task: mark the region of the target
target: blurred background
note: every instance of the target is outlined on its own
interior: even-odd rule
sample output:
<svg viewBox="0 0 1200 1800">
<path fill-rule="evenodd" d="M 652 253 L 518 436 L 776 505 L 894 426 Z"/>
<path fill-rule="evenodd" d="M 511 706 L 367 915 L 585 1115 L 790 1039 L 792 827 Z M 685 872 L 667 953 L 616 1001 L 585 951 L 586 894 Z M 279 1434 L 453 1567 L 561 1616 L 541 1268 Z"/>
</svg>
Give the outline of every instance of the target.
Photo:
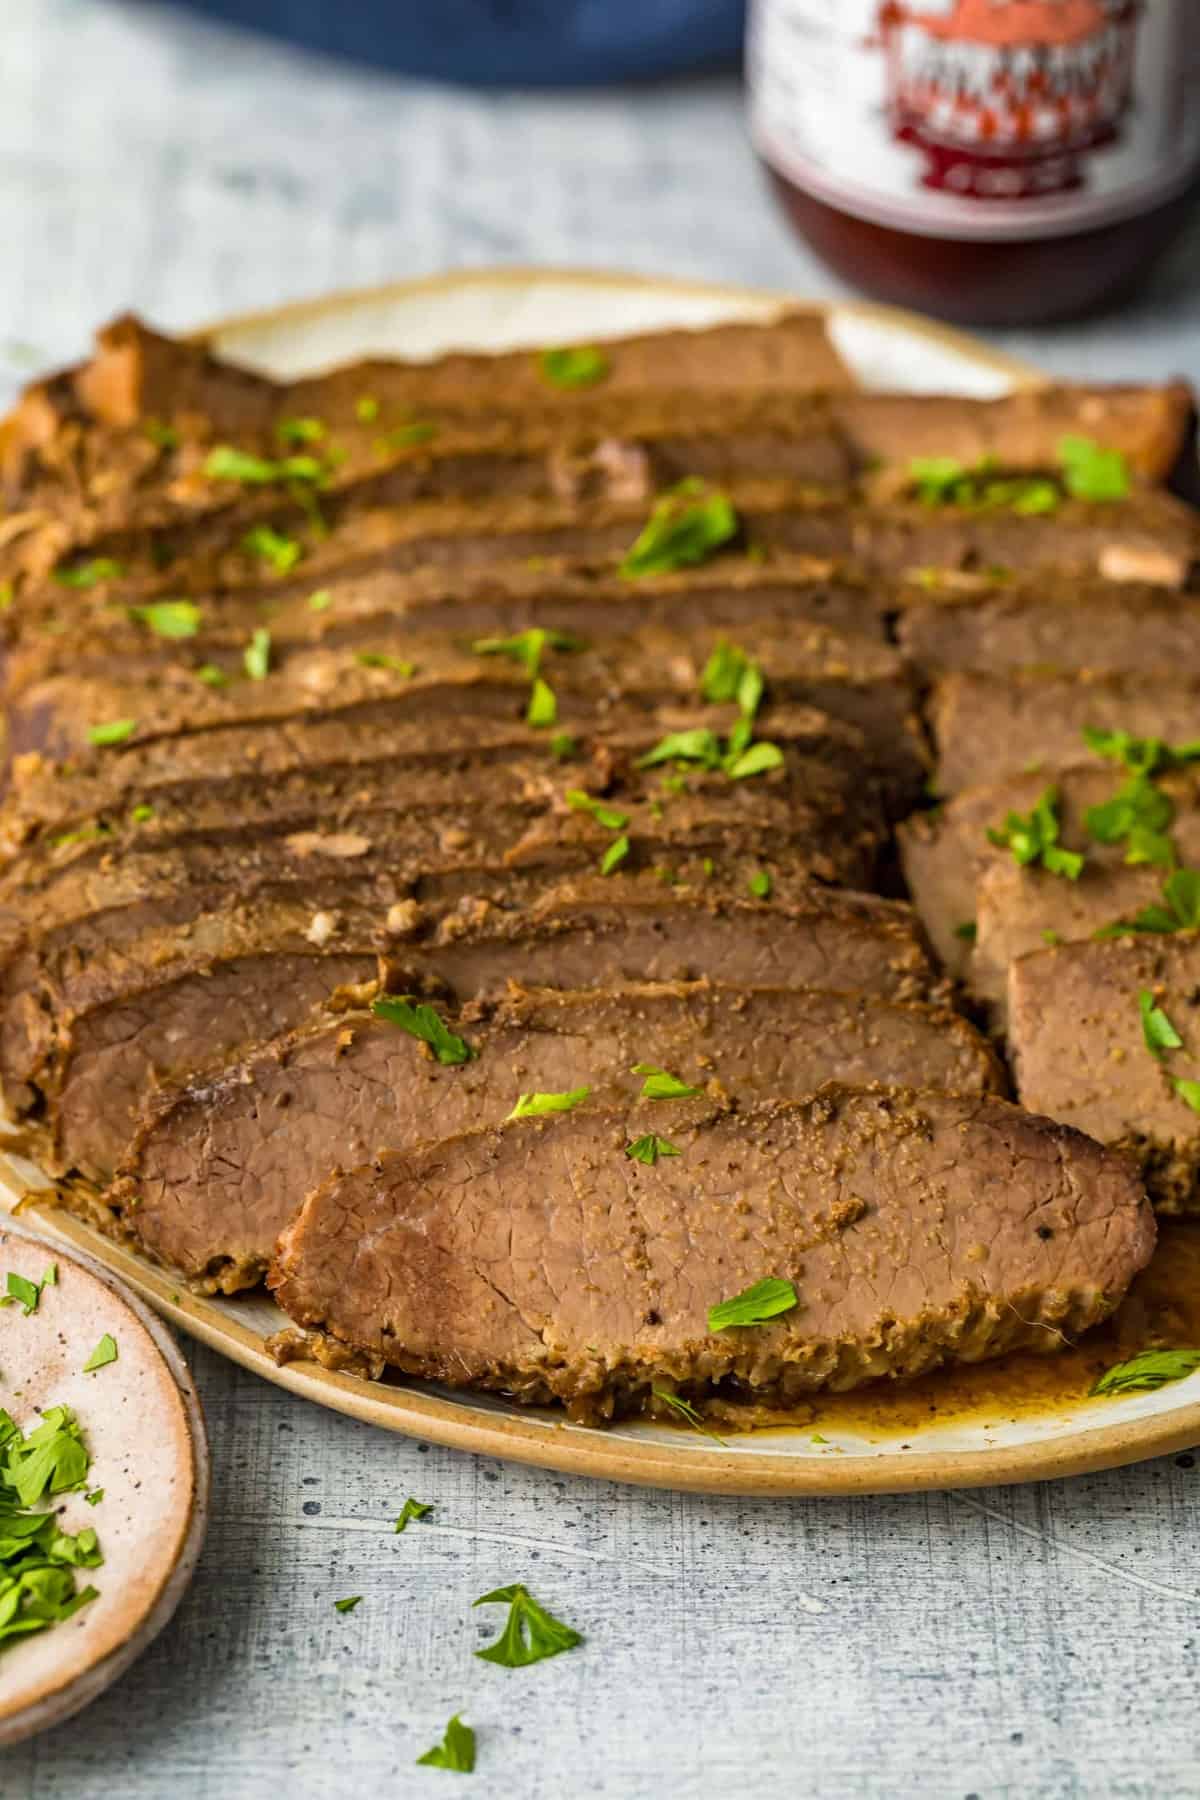
<svg viewBox="0 0 1200 1800">
<path fill-rule="evenodd" d="M 249 0 L 197 0 L 188 8 L 127 0 L 5 0 L 0 45 L 0 191 L 7 265 L 0 289 L 0 379 L 9 391 L 33 369 L 80 355 L 94 323 L 130 305 L 166 327 L 187 327 L 239 309 L 464 265 L 544 263 L 668 273 L 763 285 L 814 298 L 850 291 L 789 229 L 749 144 L 739 52 L 744 22 L 741 0 Z M 1120 313 L 1065 330 L 993 332 L 999 342 L 1071 374 L 1159 377 L 1200 361 L 1200 215 L 1194 214 L 1149 284 Z"/>
</svg>

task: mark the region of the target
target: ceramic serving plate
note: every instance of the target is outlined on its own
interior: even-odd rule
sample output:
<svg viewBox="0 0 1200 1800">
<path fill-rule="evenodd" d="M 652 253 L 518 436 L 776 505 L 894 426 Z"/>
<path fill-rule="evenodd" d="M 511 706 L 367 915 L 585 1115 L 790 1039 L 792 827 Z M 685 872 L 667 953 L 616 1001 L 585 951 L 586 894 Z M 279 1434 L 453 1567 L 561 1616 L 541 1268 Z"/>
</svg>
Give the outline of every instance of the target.
<svg viewBox="0 0 1200 1800">
<path fill-rule="evenodd" d="M 30 1191 L 44 1185 L 34 1170 L 13 1160 L 0 1199 L 10 1210 L 25 1194 L 40 1230 L 65 1247 L 86 1250 L 183 1329 L 272 1382 L 361 1420 L 440 1443 L 564 1471 L 669 1488 L 764 1495 L 881 1492 L 1043 1479 L 1118 1465 L 1200 1443 L 1200 1373 L 1154 1393 L 1090 1400 L 1083 1382 L 1045 1390 L 1037 1404 L 982 1374 L 970 1404 L 945 1405 L 931 1384 L 919 1405 L 898 1396 L 819 1408 L 813 1422 L 717 1439 L 637 1421 L 602 1430 L 572 1426 L 560 1416 L 419 1384 L 372 1383 L 302 1362 L 276 1366 L 264 1341 L 287 1321 L 269 1300 L 257 1297 L 228 1300 L 191 1295 L 166 1271 L 155 1268 Z M 452 348 L 491 350 L 605 338 L 642 330 L 768 317 L 790 298 L 754 290 L 593 273 L 505 270 L 459 274 L 310 302 L 221 323 L 205 334 L 219 352 L 276 376 L 296 376 L 370 354 L 424 357 Z M 989 397 L 1039 381 L 1038 371 L 919 317 L 879 306 L 844 304 L 827 309 L 835 342 L 864 385 Z"/>
</svg>

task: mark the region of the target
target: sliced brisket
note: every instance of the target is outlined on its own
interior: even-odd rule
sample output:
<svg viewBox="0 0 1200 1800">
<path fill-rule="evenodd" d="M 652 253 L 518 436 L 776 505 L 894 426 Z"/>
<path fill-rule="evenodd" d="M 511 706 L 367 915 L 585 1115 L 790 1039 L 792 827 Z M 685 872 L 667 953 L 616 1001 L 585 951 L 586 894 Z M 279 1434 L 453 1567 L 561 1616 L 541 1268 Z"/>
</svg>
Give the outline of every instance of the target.
<svg viewBox="0 0 1200 1800">
<path fill-rule="evenodd" d="M 288 1315 L 381 1363 L 460 1386 L 493 1387 L 524 1401 L 567 1400 L 576 1417 L 603 1417 L 645 1404 L 655 1387 L 700 1397 L 717 1385 L 788 1401 L 822 1386 L 846 1390 L 874 1377 L 910 1378 L 950 1360 L 976 1361 L 1018 1347 L 1052 1350 L 1110 1313 L 1151 1253 L 1155 1232 L 1142 1187 L 1126 1163 L 1077 1134 L 991 1099 L 831 1086 L 809 1101 L 766 1103 L 689 1122 L 662 1106 L 582 1107 L 563 1118 L 515 1122 L 412 1151 L 388 1152 L 318 1188 L 283 1237 L 271 1284 Z M 708 1309 L 768 1276 L 792 1282 L 798 1305 L 764 1326 L 710 1332 Z M 681 1154 L 648 1167 L 630 1161 L 625 1146 L 645 1131 L 668 1129 Z"/>
<path fill-rule="evenodd" d="M 503 1121 L 522 1092 L 565 1092 L 585 1085 L 615 1101 L 637 1095 L 633 1064 L 650 1060 L 716 1099 L 739 1105 L 764 1096 L 803 1096 L 827 1081 L 919 1083 L 969 1095 L 997 1090 L 999 1064 L 966 1021 L 946 1011 L 827 992 L 697 985 L 632 986 L 611 992 L 520 995 L 501 1003 L 485 1021 L 452 1021 L 476 1052 L 474 1061 L 444 1067 L 415 1039 L 370 1011 L 345 1014 L 255 1052 L 248 1060 L 189 1087 L 144 1123 L 116 1185 L 104 1198 L 112 1226 L 191 1279 L 230 1292 L 260 1280 L 280 1232 L 331 1167 L 354 1167 L 377 1153 Z"/>
</svg>

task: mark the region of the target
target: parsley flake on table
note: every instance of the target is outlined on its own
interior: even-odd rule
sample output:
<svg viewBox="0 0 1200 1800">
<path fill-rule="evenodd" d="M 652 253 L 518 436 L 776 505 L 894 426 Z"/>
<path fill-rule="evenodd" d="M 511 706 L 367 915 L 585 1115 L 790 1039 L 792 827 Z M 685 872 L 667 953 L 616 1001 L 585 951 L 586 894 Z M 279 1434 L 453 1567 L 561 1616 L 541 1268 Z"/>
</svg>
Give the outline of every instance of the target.
<svg viewBox="0 0 1200 1800">
<path fill-rule="evenodd" d="M 269 564 L 276 574 L 286 574 L 300 561 L 303 551 L 300 542 L 266 525 L 259 525 L 246 532 L 241 541 L 244 549 L 250 554 Z"/>
<path fill-rule="evenodd" d="M 1050 786 L 1042 794 L 1029 814 L 1022 815 L 1010 810 L 1002 827 L 987 831 L 988 840 L 996 846 L 1009 849 L 1018 866 L 1029 866 L 1039 862 L 1049 872 L 1073 881 L 1078 879 L 1084 865 L 1084 856 L 1059 847 L 1058 791 Z"/>
<path fill-rule="evenodd" d="M 625 1154 L 633 1160 L 648 1166 L 654 1166 L 661 1157 L 680 1156 L 681 1152 L 676 1146 L 656 1134 L 648 1133 L 626 1145 Z"/>
<path fill-rule="evenodd" d="M 792 1282 L 776 1278 L 765 1278 L 729 1299 L 711 1307 L 708 1314 L 708 1330 L 715 1333 L 734 1327 L 754 1327 L 793 1309 L 799 1302 Z"/>
<path fill-rule="evenodd" d="M 641 1091 L 641 1098 L 660 1100 L 689 1098 L 700 1095 L 703 1089 L 689 1085 L 670 1072 L 658 1066 L 645 1062 L 640 1062 L 633 1066 L 631 1073 L 645 1077 Z"/>
<path fill-rule="evenodd" d="M 118 1360 L 118 1348 L 115 1340 L 110 1333 L 104 1333 L 83 1367 L 83 1372 L 94 1372 Z"/>
<path fill-rule="evenodd" d="M 613 873 L 629 856 L 631 848 L 630 838 L 626 834 L 622 834 L 609 845 L 601 858 L 600 869 L 602 875 L 607 876 Z"/>
<path fill-rule="evenodd" d="M 372 1011 L 375 1016 L 395 1025 L 429 1046 L 438 1062 L 447 1066 L 464 1064 L 474 1058 L 475 1052 L 465 1041 L 450 1030 L 433 1007 L 425 1003 L 416 1003 L 404 998 L 384 996 L 373 1001 Z"/>
<path fill-rule="evenodd" d="M 612 807 L 582 790 L 570 788 L 564 795 L 570 810 L 588 813 L 595 821 L 607 830 L 621 831 L 629 824 L 629 815 Z"/>
<path fill-rule="evenodd" d="M 1138 1003 L 1144 1041 L 1147 1048 L 1155 1057 L 1161 1059 L 1167 1051 L 1182 1048 L 1182 1040 L 1163 1009 L 1157 1005 L 1153 993 L 1147 990 L 1139 990 Z"/>
<path fill-rule="evenodd" d="M 1095 503 L 1125 500 L 1131 492 L 1130 472 L 1125 455 L 1115 448 L 1105 448 L 1084 436 L 1068 435 L 1061 438 L 1057 447 L 1065 488 L 1073 498 Z"/>
<path fill-rule="evenodd" d="M 567 390 L 592 386 L 604 380 L 609 374 L 611 365 L 607 356 L 596 346 L 566 346 L 545 349 L 539 356 L 538 365 L 543 379 L 556 388 Z"/>
<path fill-rule="evenodd" d="M 492 1644 L 475 1652 L 477 1657 L 510 1668 L 525 1667 L 579 1646 L 583 1641 L 582 1635 L 546 1611 L 532 1596 L 523 1584 L 514 1584 L 486 1593 L 472 1604 L 476 1607 L 489 1604 L 508 1604 L 510 1610 L 500 1637 Z"/>
<path fill-rule="evenodd" d="M 578 1089 L 564 1092 L 537 1092 L 521 1094 L 507 1119 L 512 1120 L 571 1112 L 586 1099 L 592 1090 L 587 1085 Z"/>
<path fill-rule="evenodd" d="M 460 1715 L 456 1714 L 449 1720 L 441 1743 L 434 1746 L 416 1759 L 417 1765 L 436 1767 L 459 1772 L 472 1772 L 475 1767 L 476 1739 L 473 1729 L 462 1723 Z"/>
<path fill-rule="evenodd" d="M 87 589 L 104 582 L 119 579 L 125 572 L 123 563 L 107 558 L 96 558 L 84 563 L 56 570 L 53 578 L 59 585 L 77 589 Z"/>
<path fill-rule="evenodd" d="M 1200 1367 L 1200 1349 L 1179 1348 L 1145 1351 L 1111 1368 L 1099 1377 L 1089 1391 L 1092 1396 L 1154 1390 L 1191 1374 Z"/>
<path fill-rule="evenodd" d="M 114 746 L 125 742 L 137 731 L 138 720 L 133 718 L 122 718 L 90 726 L 88 733 L 89 742 L 96 747 Z"/>
<path fill-rule="evenodd" d="M 649 520 L 619 565 L 619 573 L 626 578 L 635 579 L 702 563 L 736 536 L 740 526 L 737 514 L 728 495 L 696 478 L 689 478 L 677 484 L 654 504 Z"/>
<path fill-rule="evenodd" d="M 243 666 L 246 674 L 250 679 L 258 681 L 264 680 L 269 673 L 271 652 L 271 634 L 268 628 L 259 626 L 255 629 L 249 642 L 243 652 Z"/>
<path fill-rule="evenodd" d="M 405 1501 L 400 1513 L 394 1523 L 394 1534 L 403 1533 L 410 1522 L 422 1520 L 434 1510 L 434 1503 L 420 1503 L 410 1496 Z"/>
<path fill-rule="evenodd" d="M 145 625 L 155 634 L 166 639 L 183 639 L 197 635 L 202 617 L 200 608 L 192 602 L 184 599 L 169 599 L 131 608 L 132 616 Z"/>
<path fill-rule="evenodd" d="M 355 1595 L 336 1600 L 333 1604 L 336 1611 L 340 1613 L 349 1613 L 355 1609 L 362 1599 L 362 1595 Z"/>
</svg>

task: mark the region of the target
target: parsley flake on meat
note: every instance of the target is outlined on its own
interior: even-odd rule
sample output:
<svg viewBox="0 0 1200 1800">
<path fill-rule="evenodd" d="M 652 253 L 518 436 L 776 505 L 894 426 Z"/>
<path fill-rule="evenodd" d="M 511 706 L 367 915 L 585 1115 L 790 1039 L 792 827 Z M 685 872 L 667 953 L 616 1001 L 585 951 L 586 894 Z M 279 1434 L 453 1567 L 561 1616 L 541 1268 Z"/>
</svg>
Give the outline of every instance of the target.
<svg viewBox="0 0 1200 1800">
<path fill-rule="evenodd" d="M 518 1583 L 491 1591 L 473 1602 L 474 1607 L 490 1604 L 508 1604 L 510 1610 L 500 1637 L 492 1644 L 474 1653 L 481 1659 L 509 1668 L 525 1667 L 574 1648 L 584 1642 L 582 1635 L 549 1613 L 533 1598 L 524 1585 Z"/>
<path fill-rule="evenodd" d="M 648 521 L 618 567 L 620 575 L 635 579 L 702 563 L 738 534 L 739 518 L 727 495 L 696 478 L 689 478 L 677 484 L 655 503 Z"/>
<path fill-rule="evenodd" d="M 1156 1390 L 1167 1384 L 1184 1378 L 1200 1367 L 1200 1349 L 1179 1348 L 1145 1351 L 1111 1368 L 1099 1377 L 1090 1390 L 1092 1396 Z"/>
<path fill-rule="evenodd" d="M 121 578 L 125 572 L 124 565 L 112 559 L 97 558 L 76 566 L 55 570 L 53 579 L 61 586 L 78 589 L 88 589 L 101 583 Z"/>
<path fill-rule="evenodd" d="M 607 356 L 595 346 L 567 346 L 546 349 L 540 355 L 538 365 L 543 379 L 556 388 L 567 390 L 592 386 L 604 380 L 609 374 L 611 365 Z"/>
<path fill-rule="evenodd" d="M 1138 1003 L 1144 1041 L 1147 1048 L 1155 1057 L 1161 1059 L 1167 1051 L 1182 1048 L 1182 1040 L 1163 1009 L 1157 1005 L 1153 993 L 1147 990 L 1139 990 Z"/>
<path fill-rule="evenodd" d="M 1084 865 L 1084 856 L 1062 849 L 1058 843 L 1060 825 L 1057 813 L 1058 795 L 1057 788 L 1049 787 L 1044 791 L 1029 814 L 1022 815 L 1010 810 L 1002 828 L 988 830 L 988 840 L 996 846 L 1009 849 L 1018 866 L 1029 866 L 1039 862 L 1047 871 L 1073 881 L 1078 879 Z"/>
<path fill-rule="evenodd" d="M 307 600 L 307 607 L 311 612 L 319 613 L 329 609 L 333 602 L 333 595 L 329 589 L 321 589 L 310 594 Z"/>
<path fill-rule="evenodd" d="M 475 655 L 500 655 L 515 661 L 525 668 L 532 679 L 538 674 L 544 652 L 548 650 L 571 652 L 585 649 L 584 641 L 570 634 L 539 627 L 534 627 L 507 637 L 487 637 L 474 640 L 471 647 Z"/>
<path fill-rule="evenodd" d="M 522 1093 L 506 1120 L 513 1120 L 566 1113 L 572 1111 L 588 1097 L 591 1091 L 588 1085 L 575 1090 L 563 1092 L 544 1092 Z"/>
<path fill-rule="evenodd" d="M 434 1503 L 420 1503 L 410 1496 L 405 1501 L 400 1513 L 394 1523 L 394 1534 L 402 1534 L 410 1522 L 422 1520 L 434 1510 Z"/>
<path fill-rule="evenodd" d="M 94 725 L 89 728 L 88 737 L 91 744 L 98 747 L 114 746 L 126 742 L 137 730 L 138 720 L 131 718 L 123 718 Z"/>
<path fill-rule="evenodd" d="M 361 667 L 388 671 L 410 679 L 416 672 L 416 666 L 413 662 L 385 653 L 365 651 L 355 653 L 354 661 Z"/>
<path fill-rule="evenodd" d="M 290 481 L 317 482 L 326 476 L 326 466 L 317 458 L 303 453 L 279 459 L 270 459 L 243 452 L 230 445 L 218 445 L 206 456 L 202 471 L 208 479 L 234 482 L 244 485 L 266 485 Z"/>
<path fill-rule="evenodd" d="M 538 676 L 533 680 L 526 712 L 526 722 L 536 728 L 546 728 L 557 722 L 557 699 L 554 691 L 545 680 Z"/>
<path fill-rule="evenodd" d="M 1131 490 L 1129 467 L 1125 456 L 1118 449 L 1102 447 L 1084 436 L 1068 435 L 1060 439 L 1057 449 L 1066 491 L 1074 498 L 1093 503 L 1118 501 L 1128 498 Z"/>
<path fill-rule="evenodd" d="M 771 896 L 773 885 L 772 876 L 768 870 L 760 869 L 751 876 L 747 884 L 748 890 L 753 897 L 765 900 Z"/>
<path fill-rule="evenodd" d="M 645 1077 L 640 1097 L 657 1100 L 678 1099 L 694 1097 L 704 1092 L 701 1088 L 687 1084 L 669 1071 L 647 1062 L 640 1062 L 632 1066 L 631 1073 Z"/>
<path fill-rule="evenodd" d="M 436 1767 L 459 1772 L 472 1772 L 475 1767 L 475 1734 L 472 1728 L 462 1723 L 460 1715 L 456 1714 L 449 1720 L 441 1743 L 434 1746 L 416 1759 L 417 1765 Z"/>
<path fill-rule="evenodd" d="M 281 419 L 276 426 L 276 435 L 283 444 L 297 444 L 319 442 L 323 440 L 326 434 L 325 425 L 318 419 L 307 416 Z"/>
<path fill-rule="evenodd" d="M 400 425 L 388 431 L 376 441 L 376 451 L 381 454 L 386 454 L 394 450 L 411 447 L 431 441 L 437 434 L 438 427 L 430 421 L 412 421 Z"/>
<path fill-rule="evenodd" d="M 622 834 L 609 845 L 601 859 L 600 868 L 602 875 L 607 876 L 613 873 L 630 855 L 631 843 L 628 835 Z"/>
<path fill-rule="evenodd" d="M 629 822 L 629 815 L 609 806 L 582 790 L 572 789 L 566 791 L 565 798 L 571 810 L 587 813 L 599 824 L 608 830 L 621 831 Z"/>
<path fill-rule="evenodd" d="M 1200 871 L 1179 869 L 1167 878 L 1163 887 L 1163 905 L 1154 904 L 1139 911 L 1132 920 L 1120 921 L 1102 928 L 1094 934 L 1097 939 L 1107 939 L 1131 933 L 1172 933 L 1176 931 L 1200 929 Z"/>
<path fill-rule="evenodd" d="M 1145 772 L 1133 773 L 1109 800 L 1088 808 L 1085 814 L 1085 826 L 1090 836 L 1105 844 L 1125 842 L 1127 846 L 1125 862 L 1130 865 L 1172 865 L 1176 857 L 1167 829 L 1172 822 L 1174 811 L 1170 798 L 1158 788 Z"/>
<path fill-rule="evenodd" d="M 742 649 L 722 639 L 713 650 L 702 673 L 700 686 L 702 697 L 713 705 L 736 701 L 743 717 L 753 719 L 761 702 L 764 684 L 760 668 Z"/>
<path fill-rule="evenodd" d="M 723 1448 L 726 1447 L 724 1440 L 704 1425 L 700 1414 L 691 1404 L 681 1397 L 657 1386 L 653 1386 L 651 1390 L 652 1396 L 695 1430 Z"/>
<path fill-rule="evenodd" d="M 403 998 L 385 996 L 376 999 L 372 1005 L 372 1014 L 397 1026 L 429 1046 L 439 1063 L 448 1066 L 464 1064 L 472 1059 L 475 1053 L 463 1039 L 450 1031 L 433 1007 L 424 1003 L 415 1003 Z"/>
<path fill-rule="evenodd" d="M 265 627 L 257 627 L 243 653 L 243 665 L 246 675 L 251 679 L 258 681 L 264 680 L 269 672 L 271 649 L 271 632 Z"/>
<path fill-rule="evenodd" d="M 193 602 L 177 599 L 161 601 L 131 608 L 132 616 L 145 625 L 156 635 L 168 639 L 183 639 L 197 635 L 202 617 L 200 609 Z"/>
<path fill-rule="evenodd" d="M 281 533 L 266 525 L 259 525 L 247 532 L 242 539 L 242 546 L 250 554 L 269 564 L 276 574 L 286 574 L 297 564 L 303 554 L 300 542 Z"/>
<path fill-rule="evenodd" d="M 1106 730 L 1085 726 L 1082 735 L 1089 748 L 1098 756 L 1121 762 L 1131 773 L 1148 775 L 1183 766 L 1200 758 L 1200 740 L 1194 740 L 1172 747 L 1158 737 L 1140 738 L 1122 730 Z"/>
<path fill-rule="evenodd" d="M 793 1309 L 799 1302 L 792 1282 L 777 1278 L 765 1278 L 729 1299 L 711 1307 L 708 1314 L 708 1330 L 715 1333 L 734 1327 L 754 1327 Z"/>
<path fill-rule="evenodd" d="M 648 1166 L 654 1166 L 661 1157 L 678 1156 L 682 1154 L 678 1148 L 667 1140 L 653 1133 L 647 1133 L 626 1146 L 625 1154 L 633 1160 Z"/>
<path fill-rule="evenodd" d="M 1200 1113 L 1200 1081 L 1182 1078 L 1176 1078 L 1172 1084 L 1176 1095 L 1188 1105 L 1193 1112 Z"/>
<path fill-rule="evenodd" d="M 198 667 L 195 671 L 196 678 L 207 686 L 216 688 L 223 687 L 229 684 L 230 677 L 220 666 L 212 663 L 207 663 Z"/>
</svg>

